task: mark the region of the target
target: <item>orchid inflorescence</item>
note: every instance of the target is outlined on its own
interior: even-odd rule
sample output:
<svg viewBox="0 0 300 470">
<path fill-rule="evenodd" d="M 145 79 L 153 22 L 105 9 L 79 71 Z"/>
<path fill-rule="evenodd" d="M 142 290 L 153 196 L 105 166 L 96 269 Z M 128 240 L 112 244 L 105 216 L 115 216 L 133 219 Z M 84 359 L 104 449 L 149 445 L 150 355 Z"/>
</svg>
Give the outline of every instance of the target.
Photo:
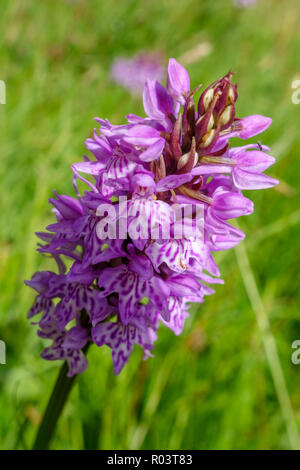
<svg viewBox="0 0 300 470">
<path fill-rule="evenodd" d="M 47 231 L 37 234 L 43 242 L 37 250 L 55 259 L 59 273 L 48 271 L 36 272 L 27 284 L 38 292 L 35 302 L 29 313 L 29 319 L 42 312 L 38 325 L 38 336 L 53 340 L 52 345 L 44 349 L 41 356 L 47 360 L 65 359 L 69 365 L 69 376 L 83 372 L 88 364 L 83 350 L 88 344 L 107 345 L 111 348 L 115 375 L 119 373 L 128 360 L 135 343 L 143 348 L 145 359 L 151 354 L 160 321 L 177 335 L 181 333 L 190 302 L 202 303 L 205 296 L 214 292 L 208 284 L 222 283 L 219 270 L 212 256 L 212 252 L 230 249 L 246 237 L 240 229 L 229 224 L 228 220 L 253 213 L 253 202 L 242 195 L 242 190 L 260 189 L 274 186 L 278 181 L 262 173 L 276 160 L 267 154 L 269 148 L 259 143 L 230 147 L 229 142 L 232 137 L 248 139 L 264 131 L 271 123 L 271 119 L 260 115 L 253 115 L 240 119 L 236 117 L 237 86 L 232 83 L 232 71 L 203 90 L 195 107 L 195 98 L 200 86 L 191 91 L 188 72 L 174 59 L 169 60 L 166 88 L 155 80 L 146 80 L 143 99 L 146 118 L 131 114 L 127 116 L 127 124 L 117 126 L 98 118 L 100 131 L 95 130 L 93 137 L 86 140 L 86 147 L 94 156 L 72 166 L 74 187 L 78 198 L 56 194 L 50 200 L 58 221 L 48 226 Z M 183 222 L 194 222 L 196 209 L 201 209 L 203 216 L 203 232 L 201 237 L 189 236 L 176 237 L 174 228 L 178 220 L 178 212 L 187 205 L 193 208 Z M 127 229 L 126 236 L 110 236 L 110 225 L 125 215 L 120 203 L 121 198 L 126 199 Z M 152 229 L 143 227 L 149 221 L 158 227 L 158 236 L 153 238 Z M 99 224 L 107 224 L 107 237 L 99 237 Z M 89 186 L 82 196 L 78 188 L 78 180 Z M 167 238 L 163 229 L 168 221 L 171 228 Z M 109 218 L 110 208 L 115 215 Z"/>
</svg>

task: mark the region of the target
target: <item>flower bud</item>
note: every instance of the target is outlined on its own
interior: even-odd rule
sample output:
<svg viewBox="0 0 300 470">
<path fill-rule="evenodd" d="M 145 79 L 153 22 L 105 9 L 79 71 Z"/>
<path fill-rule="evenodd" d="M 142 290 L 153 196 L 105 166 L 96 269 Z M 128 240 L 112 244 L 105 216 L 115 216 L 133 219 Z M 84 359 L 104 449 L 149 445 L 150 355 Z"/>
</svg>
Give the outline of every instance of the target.
<svg viewBox="0 0 300 470">
<path fill-rule="evenodd" d="M 190 151 L 182 156 L 179 160 L 177 164 L 177 169 L 179 174 L 181 173 L 185 173 L 190 172 L 193 167 L 197 164 L 198 160 L 198 155 L 196 151 L 196 142 L 194 136 L 192 139 L 192 143 Z"/>
<path fill-rule="evenodd" d="M 214 96 L 214 88 L 212 88 L 211 86 L 204 90 L 204 91 L 200 97 L 198 104 L 198 112 L 199 116 L 205 113 L 211 104 L 212 101 Z"/>
<path fill-rule="evenodd" d="M 227 99 L 227 103 L 225 104 L 234 104 L 236 102 L 237 98 L 237 86 L 236 84 L 234 85 L 231 84 L 229 88 Z"/>
<path fill-rule="evenodd" d="M 234 118 L 235 112 L 234 106 L 232 105 L 228 105 L 221 114 L 218 120 L 218 123 L 221 129 L 222 129 L 226 128 L 230 126 Z"/>
<path fill-rule="evenodd" d="M 179 160 L 178 159 L 177 168 L 178 170 L 182 169 L 187 163 L 189 159 L 189 153 L 187 153 L 182 156 L 181 156 Z"/>
<path fill-rule="evenodd" d="M 182 122 L 183 138 L 182 143 L 183 151 L 185 151 L 189 149 L 191 144 L 193 133 L 194 135 L 195 123 L 195 107 L 193 99 L 190 95 L 186 101 L 183 112 Z"/>
<path fill-rule="evenodd" d="M 182 155 L 181 144 L 180 146 L 181 140 L 181 123 L 182 119 L 181 118 L 181 114 L 179 114 L 172 131 L 170 139 L 170 146 L 172 154 L 176 159 L 180 157 Z"/>
<path fill-rule="evenodd" d="M 211 104 L 209 109 L 208 109 L 204 115 L 200 116 L 196 123 L 195 127 L 195 131 L 196 143 L 198 144 L 204 135 L 208 132 L 213 128 L 215 124 L 215 120 L 213 114 L 214 108 L 215 102 L 216 104 L 217 97 L 215 97 Z"/>
<path fill-rule="evenodd" d="M 214 142 L 217 135 L 218 134 L 216 129 L 211 129 L 203 136 L 199 144 L 199 148 L 202 149 L 206 149 L 211 146 Z"/>
</svg>

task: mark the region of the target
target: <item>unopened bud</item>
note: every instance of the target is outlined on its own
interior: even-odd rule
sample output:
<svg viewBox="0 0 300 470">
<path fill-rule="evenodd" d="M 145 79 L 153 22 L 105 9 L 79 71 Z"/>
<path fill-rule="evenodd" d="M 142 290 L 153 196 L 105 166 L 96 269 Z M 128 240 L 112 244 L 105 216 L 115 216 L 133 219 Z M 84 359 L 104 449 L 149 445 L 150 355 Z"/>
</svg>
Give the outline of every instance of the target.
<svg viewBox="0 0 300 470">
<path fill-rule="evenodd" d="M 211 130 L 214 126 L 215 122 L 215 120 L 213 116 L 213 114 L 211 114 L 210 119 L 207 126 L 207 131 Z"/>
<path fill-rule="evenodd" d="M 179 170 L 185 166 L 188 162 L 189 158 L 189 153 L 187 153 L 180 157 L 180 159 L 178 161 L 177 165 L 177 169 Z"/>
<path fill-rule="evenodd" d="M 192 131 L 193 131 L 195 122 L 195 107 L 194 102 L 192 97 L 190 96 L 187 100 L 187 102 L 186 111 L 185 109 L 184 112 L 185 115 L 185 110 L 186 112 L 186 118 L 189 124 Z"/>
<path fill-rule="evenodd" d="M 198 160 L 198 155 L 196 151 L 196 144 L 195 137 L 193 137 L 192 140 L 192 144 L 189 152 L 185 154 L 178 160 L 177 167 L 178 173 L 185 173 L 191 171 L 192 168 L 197 164 Z"/>
<path fill-rule="evenodd" d="M 195 132 L 196 142 L 198 143 L 202 139 L 205 134 L 213 128 L 215 124 L 215 120 L 213 114 L 213 106 L 217 99 L 217 97 L 215 97 L 210 106 L 209 110 L 204 114 L 200 116 L 196 123 L 195 128 Z"/>
<path fill-rule="evenodd" d="M 213 141 L 214 138 L 216 133 L 216 129 L 212 129 L 206 133 L 202 138 L 199 144 L 199 147 L 204 149 L 210 146 Z"/>
<path fill-rule="evenodd" d="M 231 123 L 234 116 L 234 106 L 232 105 L 230 105 L 225 108 L 225 109 L 221 114 L 219 118 L 218 123 L 222 129 L 225 125 L 226 126 Z"/>
<path fill-rule="evenodd" d="M 182 121 L 182 130 L 183 134 L 182 139 L 182 148 L 185 153 L 190 147 L 192 138 L 192 137 L 194 133 L 195 123 L 195 107 L 194 102 L 192 96 L 189 96 L 186 101 L 183 112 Z"/>
<path fill-rule="evenodd" d="M 170 145 L 172 152 L 172 154 L 176 159 L 180 157 L 182 154 L 180 143 L 181 135 L 181 115 L 180 113 L 173 128 L 171 135 L 170 141 Z"/>
<path fill-rule="evenodd" d="M 208 90 L 203 97 L 203 104 L 205 111 L 207 110 L 211 103 L 214 95 L 214 89 L 212 88 Z"/>
<path fill-rule="evenodd" d="M 228 92 L 227 100 L 227 104 L 230 104 L 235 102 L 236 100 L 236 92 L 234 90 L 233 86 L 231 85 Z"/>
</svg>

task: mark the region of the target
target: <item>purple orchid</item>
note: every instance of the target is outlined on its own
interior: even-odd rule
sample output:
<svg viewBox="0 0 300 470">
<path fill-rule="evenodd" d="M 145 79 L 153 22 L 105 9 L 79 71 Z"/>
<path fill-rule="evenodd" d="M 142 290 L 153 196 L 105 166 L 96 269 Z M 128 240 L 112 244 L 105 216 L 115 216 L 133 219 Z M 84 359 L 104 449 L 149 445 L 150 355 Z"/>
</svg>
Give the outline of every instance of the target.
<svg viewBox="0 0 300 470">
<path fill-rule="evenodd" d="M 240 8 L 246 8 L 257 3 L 257 0 L 234 0 L 235 5 Z"/>
<path fill-rule="evenodd" d="M 82 372 L 88 365 L 83 349 L 90 343 L 111 348 L 115 374 L 119 373 L 128 360 L 136 343 L 144 350 L 144 358 L 150 357 L 160 322 L 177 334 L 181 334 L 190 302 L 203 303 L 206 296 L 214 293 L 210 285 L 222 283 L 219 270 L 212 256 L 213 252 L 232 248 L 244 239 L 245 235 L 241 230 L 231 225 L 228 220 L 251 214 L 254 209 L 253 202 L 242 194 L 242 190 L 267 188 L 276 185 L 278 181 L 263 173 L 276 161 L 269 153 L 269 148 L 258 143 L 234 147 L 230 145 L 231 138 L 249 139 L 264 131 L 272 123 L 270 118 L 258 115 L 241 118 L 236 117 L 237 86 L 232 83 L 232 72 L 208 86 L 202 93 L 196 107 L 194 99 L 199 87 L 191 90 L 188 72 L 174 59 L 170 59 L 166 88 L 149 73 L 145 85 L 143 99 L 146 117 L 128 115 L 127 123 L 119 126 L 110 124 L 108 120 L 96 118 L 101 127 L 86 142 L 86 146 L 93 156 L 73 165 L 73 183 L 78 198 L 56 194 L 50 201 L 57 220 L 38 235 L 41 240 L 38 250 L 57 261 L 58 274 L 50 271 L 38 272 L 26 283 L 37 291 L 37 298 L 27 317 L 32 318 L 42 314 L 38 322 L 40 337 L 52 339 L 52 345 L 43 351 L 42 357 L 49 360 L 64 359 L 69 363 L 69 376 Z M 78 178 L 88 186 L 83 195 L 77 187 Z"/>
<path fill-rule="evenodd" d="M 160 54 L 156 53 L 157 54 L 142 52 L 131 58 L 126 58 L 120 57 L 115 59 L 112 64 L 110 73 L 113 81 L 127 89 L 135 96 L 139 96 L 143 90 L 146 79 L 161 80 L 165 73 L 165 69 L 162 64 L 162 60 Z"/>
</svg>

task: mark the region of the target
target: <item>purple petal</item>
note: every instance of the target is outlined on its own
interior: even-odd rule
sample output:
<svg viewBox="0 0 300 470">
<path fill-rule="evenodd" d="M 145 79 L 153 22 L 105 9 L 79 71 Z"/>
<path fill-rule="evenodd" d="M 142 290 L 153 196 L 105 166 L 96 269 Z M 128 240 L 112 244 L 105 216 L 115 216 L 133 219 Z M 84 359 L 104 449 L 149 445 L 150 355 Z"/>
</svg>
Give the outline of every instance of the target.
<svg viewBox="0 0 300 470">
<path fill-rule="evenodd" d="M 66 357 L 69 367 L 68 377 L 71 377 L 78 374 L 82 373 L 87 369 L 88 365 L 88 361 L 85 355 L 82 351 L 75 350 L 71 350 L 71 351 L 67 353 Z"/>
<path fill-rule="evenodd" d="M 157 130 L 150 126 L 137 124 L 132 127 L 126 134 L 123 140 L 129 144 L 141 147 L 147 147 L 153 144 L 158 140 L 161 139 L 160 133 Z"/>
<path fill-rule="evenodd" d="M 256 173 L 251 173 L 240 168 L 235 168 L 232 174 L 234 183 L 236 187 L 242 190 L 247 190 L 264 189 L 278 185 L 279 181 L 264 174 Z"/>
<path fill-rule="evenodd" d="M 183 105 L 184 105 L 186 97 L 190 94 L 190 80 L 189 75 L 185 68 L 180 64 L 173 58 L 171 58 L 168 65 L 167 88 L 168 92 L 178 101 Z"/>
<path fill-rule="evenodd" d="M 150 279 L 153 275 L 153 269 L 150 260 L 145 256 L 134 256 L 136 257 L 132 258 L 128 266 L 128 268 L 132 271 L 136 273 L 143 279 Z"/>
<path fill-rule="evenodd" d="M 107 165 L 106 163 L 95 161 L 91 162 L 82 162 L 76 163 L 72 166 L 78 171 L 80 171 L 87 174 L 97 175 L 105 169 Z"/>
<path fill-rule="evenodd" d="M 170 318 L 167 323 L 163 318 L 162 321 L 163 323 L 174 332 L 175 335 L 180 335 L 183 329 L 185 319 L 190 315 L 186 310 L 187 306 L 185 300 L 175 297 L 170 297 L 169 302 Z"/>
<path fill-rule="evenodd" d="M 54 190 L 54 192 L 58 199 L 49 198 L 49 202 L 56 208 L 65 219 L 74 219 L 79 217 L 84 214 L 82 206 L 78 200 L 70 196 L 64 195 L 58 195 Z"/>
<path fill-rule="evenodd" d="M 196 278 L 192 275 L 186 274 L 181 274 L 168 279 L 167 282 L 168 286 L 170 289 L 170 294 L 175 296 L 182 297 L 190 295 L 195 295 L 199 291 L 200 285 Z"/>
<path fill-rule="evenodd" d="M 112 155 L 113 151 L 113 150 L 108 141 L 103 136 L 99 137 L 95 130 L 94 135 L 94 139 L 90 138 L 89 138 L 85 141 L 85 145 L 88 150 L 99 160 L 107 159 L 108 158 Z"/>
<path fill-rule="evenodd" d="M 174 110 L 174 104 L 173 99 L 166 89 L 160 83 L 155 80 L 146 80 L 143 96 L 143 102 L 145 111 L 148 116 L 154 119 L 163 120 L 168 114 L 172 114 Z"/>
<path fill-rule="evenodd" d="M 193 175 L 189 173 L 185 173 L 185 174 L 176 175 L 178 174 L 170 175 L 169 175 L 165 177 L 158 182 L 156 186 L 156 191 L 159 192 L 166 191 L 177 187 L 183 184 L 192 180 L 193 179 Z"/>
<path fill-rule="evenodd" d="M 132 184 L 134 189 L 137 185 L 138 186 L 146 188 L 155 188 L 155 183 L 153 175 L 153 173 L 146 170 L 141 166 L 139 166 L 136 170 L 134 175 L 132 179 Z"/>
<path fill-rule="evenodd" d="M 105 344 L 112 349 L 112 356 L 114 367 L 114 374 L 118 375 L 128 361 L 134 345 L 134 341 L 136 337 L 136 332 L 134 327 L 122 325 L 121 323 L 104 322 L 96 326 L 92 330 L 92 337 L 94 342 L 100 347 Z"/>
<path fill-rule="evenodd" d="M 156 142 L 149 146 L 147 150 L 140 154 L 140 159 L 144 162 L 150 162 L 154 160 L 157 160 L 161 155 L 163 151 L 165 145 L 165 141 L 163 138 L 159 138 Z"/>
<path fill-rule="evenodd" d="M 272 122 L 271 118 L 260 115 L 250 115 L 235 123 L 242 126 L 242 130 L 238 132 L 238 136 L 243 139 L 247 139 L 263 132 L 270 126 Z"/>
<path fill-rule="evenodd" d="M 66 349 L 81 349 L 86 343 L 88 341 L 89 335 L 87 330 L 83 328 L 79 325 L 77 325 L 66 332 L 65 338 L 63 343 L 63 347 Z"/>
<path fill-rule="evenodd" d="M 232 166 L 228 165 L 216 164 L 201 164 L 203 165 L 199 165 L 192 169 L 191 173 L 193 174 L 191 175 L 208 175 L 218 173 L 230 173 L 232 170 Z"/>
<path fill-rule="evenodd" d="M 261 172 L 265 170 L 275 163 L 275 158 L 261 151 L 249 151 L 245 152 L 242 152 L 234 156 L 237 166 L 245 170 L 248 170 L 252 172 Z"/>
<path fill-rule="evenodd" d="M 118 292 L 119 284 L 122 280 L 124 275 L 126 275 L 127 269 L 124 265 L 121 265 L 117 267 L 108 268 L 104 269 L 100 274 L 98 278 L 98 284 L 100 288 L 104 288 L 100 292 L 101 296 L 105 297 L 113 292 Z"/>
<path fill-rule="evenodd" d="M 213 198 L 213 211 L 215 215 L 221 219 L 226 220 L 239 217 L 243 215 L 248 215 L 253 212 L 254 208 L 253 203 L 250 199 L 246 198 L 240 194 L 234 192 L 226 191 L 222 191 L 218 193 L 218 189 Z"/>
</svg>

